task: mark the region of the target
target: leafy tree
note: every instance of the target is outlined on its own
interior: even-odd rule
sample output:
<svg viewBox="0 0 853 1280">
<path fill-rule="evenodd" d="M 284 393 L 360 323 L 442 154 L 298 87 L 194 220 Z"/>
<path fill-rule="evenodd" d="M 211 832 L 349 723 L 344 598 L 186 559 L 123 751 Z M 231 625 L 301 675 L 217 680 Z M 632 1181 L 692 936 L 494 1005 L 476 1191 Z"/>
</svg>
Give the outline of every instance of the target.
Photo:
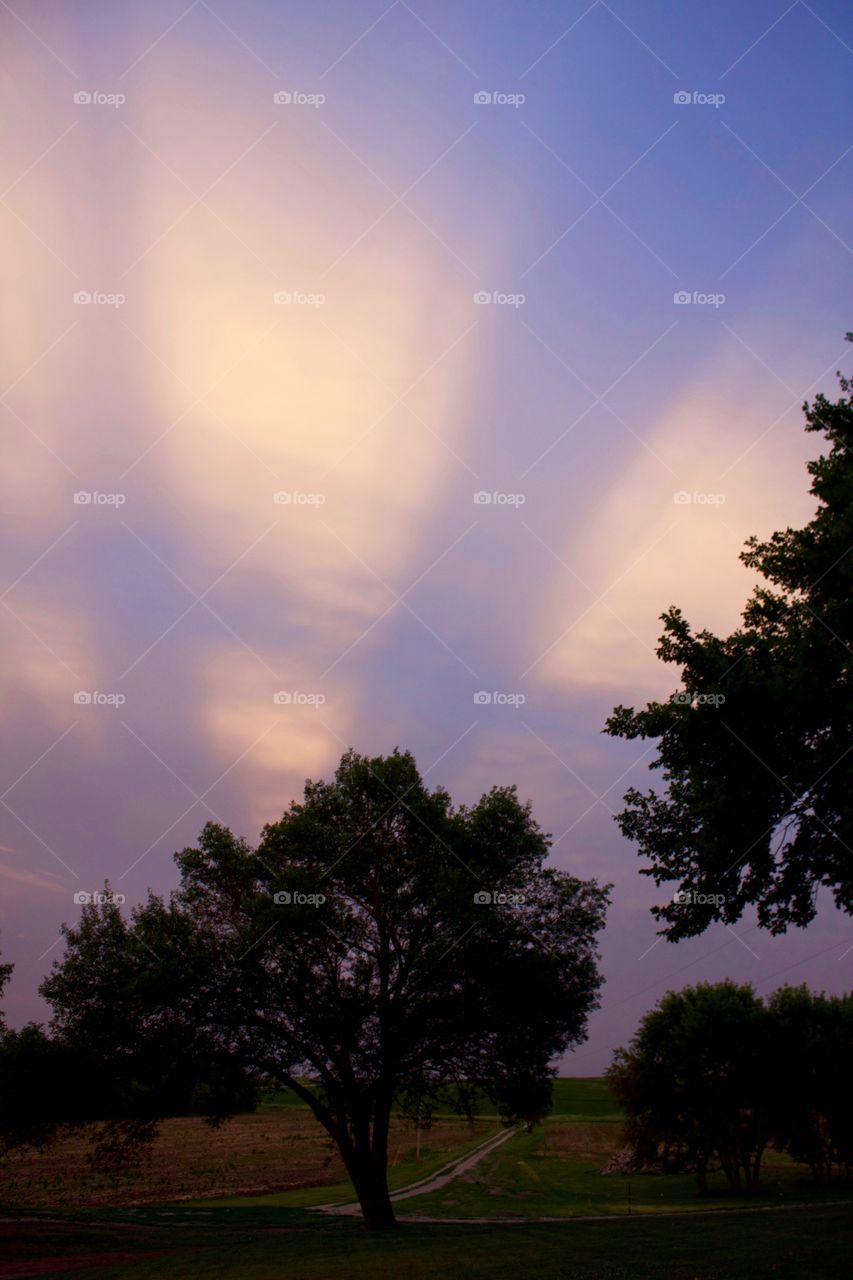
<svg viewBox="0 0 853 1280">
<path fill-rule="evenodd" d="M 33 1022 L 16 1031 L 0 1029 L 0 1151 L 48 1145 L 61 1133 L 85 1128 L 92 1143 L 94 1162 L 101 1168 L 138 1161 L 156 1132 L 157 1119 L 166 1115 L 204 1113 L 213 1124 L 232 1111 L 252 1108 L 256 1099 L 253 1083 L 232 1058 L 182 1024 L 179 1018 L 162 1018 L 155 1026 L 147 1025 L 143 1001 L 168 994 L 149 951 L 144 958 L 134 954 L 135 939 L 106 887 L 103 910 L 87 905 L 78 927 L 64 930 L 70 949 L 62 979 L 62 995 L 50 1034 Z M 93 986 L 93 971 L 99 970 L 97 989 Z M 43 989 L 52 990 L 50 978 Z"/>
<path fill-rule="evenodd" d="M 769 1012 L 775 1028 L 775 1083 L 781 1094 L 775 1141 L 798 1162 L 808 1164 L 816 1180 L 825 1184 L 838 1176 L 849 1176 L 853 1167 L 853 1100 L 849 1086 L 853 1075 L 853 996 L 830 997 L 813 993 L 803 986 L 778 990 L 769 1000 Z"/>
<path fill-rule="evenodd" d="M 729 980 L 668 993 L 644 1018 L 628 1049 L 617 1050 L 607 1078 L 627 1115 L 626 1135 L 637 1165 L 661 1165 L 666 1170 L 694 1168 L 701 1192 L 707 1191 L 707 1174 L 719 1166 L 732 1192 L 753 1192 L 758 1186 L 762 1156 L 773 1133 L 778 1108 L 767 1078 L 772 1069 L 766 1050 L 769 1019 L 763 1004 L 749 985 L 741 986 Z"/>
<path fill-rule="evenodd" d="M 132 1057 L 138 1036 L 153 1044 L 199 1043 L 226 1062 L 286 1085 L 308 1105 L 340 1150 L 370 1230 L 395 1225 L 387 1184 L 388 1131 L 394 1106 L 416 1115 L 438 1097 L 469 1112 L 478 1088 L 497 1102 L 504 1117 L 534 1119 L 550 1090 L 551 1060 L 584 1038 L 587 1015 L 597 1004 L 596 936 L 604 921 L 607 889 L 543 865 L 550 846 L 514 788 L 494 788 L 472 807 L 454 808 L 445 790 L 428 791 L 410 753 L 368 759 L 349 751 L 331 781 L 307 782 L 303 799 L 265 829 L 256 851 L 219 824 L 206 825 L 197 846 L 176 855 L 182 884 L 167 903 L 152 895 L 127 924 L 106 906 L 89 908 L 78 930 L 66 930 L 67 952 L 42 989 L 55 1008 L 55 1029 L 69 1044 L 94 1040 L 105 1059 Z"/>
<path fill-rule="evenodd" d="M 606 733 L 628 739 L 659 739 L 653 767 L 662 771 L 664 792 L 628 790 L 619 822 L 623 834 L 636 842 L 656 883 L 679 881 L 681 888 L 672 901 L 653 910 L 670 941 L 697 934 L 715 920 L 733 923 L 751 903 L 757 905 L 759 924 L 777 934 L 813 919 L 818 888 L 827 887 L 842 910 L 853 911 L 853 448 L 853 404 L 850 381 L 840 376 L 842 396 L 834 403 L 822 396 L 804 407 L 807 431 L 823 436 L 829 448 L 807 466 L 818 511 L 805 527 L 775 532 L 766 542 L 751 537 L 740 559 L 764 578 L 745 607 L 742 625 L 725 639 L 704 630 L 695 634 L 677 607 L 664 612 L 658 657 L 680 667 L 683 690 L 640 711 L 619 705 L 607 722 Z"/>
<path fill-rule="evenodd" d="M 151 1122 L 163 1116 L 203 1113 L 213 1120 L 256 1105 L 257 1081 L 244 1071 L 225 1047 L 206 1034 L 203 1025 L 190 1023 L 186 1011 L 198 1008 L 199 995 L 204 989 L 204 961 L 190 920 L 153 897 L 147 907 L 135 909 L 126 921 L 107 884 L 100 900 L 84 907 L 78 926 L 63 926 L 67 954 L 42 985 L 41 991 L 54 1007 L 51 1029 L 55 1044 L 84 1057 L 99 1083 L 100 1112 L 93 1112 L 77 1093 L 78 1109 L 103 1119 Z"/>
</svg>

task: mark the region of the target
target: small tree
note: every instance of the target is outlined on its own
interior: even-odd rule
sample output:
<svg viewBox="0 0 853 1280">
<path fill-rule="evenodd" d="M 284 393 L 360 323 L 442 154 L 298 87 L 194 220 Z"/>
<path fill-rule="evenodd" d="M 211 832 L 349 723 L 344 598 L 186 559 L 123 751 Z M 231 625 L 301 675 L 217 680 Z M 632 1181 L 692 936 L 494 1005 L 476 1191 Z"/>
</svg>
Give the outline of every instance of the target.
<svg viewBox="0 0 853 1280">
<path fill-rule="evenodd" d="M 494 788 L 473 807 L 454 809 L 445 790 L 428 791 L 409 753 L 369 759 L 348 752 L 331 782 L 307 782 L 304 798 L 264 831 L 256 851 L 216 823 L 205 827 L 198 845 L 177 855 L 182 887 L 167 904 L 152 895 L 126 926 L 108 906 L 87 908 L 80 928 L 66 930 L 67 953 L 42 988 L 55 1009 L 55 1032 L 74 1044 L 94 1037 L 105 1060 L 133 1054 L 135 1044 L 206 1045 L 223 1061 L 276 1080 L 305 1102 L 340 1150 L 370 1230 L 395 1225 L 386 1179 L 391 1111 L 398 1102 L 409 1114 L 437 1095 L 470 1114 L 478 1088 L 495 1100 L 506 1117 L 539 1115 L 551 1084 L 551 1060 L 584 1038 L 587 1015 L 597 1004 L 596 936 L 603 924 L 608 890 L 544 865 L 549 842 L 513 788 Z"/>
<path fill-rule="evenodd" d="M 609 1083 L 627 1115 L 626 1136 L 637 1164 L 662 1164 L 666 1170 L 687 1166 L 695 1169 L 700 1190 L 707 1191 L 707 1174 L 717 1166 L 721 1168 L 732 1192 L 753 1192 L 758 1186 L 762 1156 L 773 1133 L 776 1110 L 768 1085 L 768 1065 L 763 1048 L 768 1028 L 767 1012 L 751 988 L 726 981 L 668 993 L 644 1018 L 628 1049 L 618 1049 L 608 1074 Z"/>
</svg>

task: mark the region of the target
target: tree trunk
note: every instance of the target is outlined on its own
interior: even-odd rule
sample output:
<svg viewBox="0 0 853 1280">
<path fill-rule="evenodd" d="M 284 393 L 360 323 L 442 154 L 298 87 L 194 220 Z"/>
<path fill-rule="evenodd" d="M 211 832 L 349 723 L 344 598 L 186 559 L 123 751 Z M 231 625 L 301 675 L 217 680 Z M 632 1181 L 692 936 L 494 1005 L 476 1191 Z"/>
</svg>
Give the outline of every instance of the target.
<svg viewBox="0 0 853 1280">
<path fill-rule="evenodd" d="M 387 1166 L 376 1161 L 362 1162 L 357 1156 L 349 1171 L 362 1211 L 366 1230 L 373 1231 L 393 1229 L 397 1224 L 389 1192 L 387 1180 Z"/>
<path fill-rule="evenodd" d="M 390 1089 L 374 1117 L 372 1138 L 369 1116 L 362 1107 L 349 1112 L 351 1123 L 347 1125 L 346 1114 L 341 1107 L 335 1113 L 295 1079 L 287 1077 L 287 1085 L 305 1101 L 336 1144 L 356 1193 L 364 1218 L 365 1229 L 371 1231 L 393 1229 L 397 1224 L 389 1194 L 387 1178 L 387 1156 L 390 1119 Z"/>
</svg>

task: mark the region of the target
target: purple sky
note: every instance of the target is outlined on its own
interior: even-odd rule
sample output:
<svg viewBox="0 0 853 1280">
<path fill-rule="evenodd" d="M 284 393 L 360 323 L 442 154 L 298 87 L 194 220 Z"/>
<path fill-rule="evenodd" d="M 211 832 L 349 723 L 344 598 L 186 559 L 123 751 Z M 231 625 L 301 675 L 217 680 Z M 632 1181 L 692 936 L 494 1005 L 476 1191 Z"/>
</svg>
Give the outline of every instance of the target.
<svg viewBox="0 0 853 1280">
<path fill-rule="evenodd" d="M 658 940 L 648 906 L 661 899 L 611 818 L 627 785 L 646 785 L 649 751 L 600 735 L 611 706 L 668 694 L 675 678 L 653 655 L 662 609 L 677 602 L 697 627 L 732 628 L 752 583 L 736 556 L 745 538 L 810 518 L 800 403 L 821 389 L 834 395 L 849 317 L 852 15 L 843 2 L 604 3 L 275 3 L 226 0 L 14 0 L 0 9 L 5 57 L 1 218 L 7 265 L 3 317 L 3 706 L 0 942 L 17 969 L 4 1003 L 12 1024 L 46 1015 L 35 988 L 59 950 L 59 925 L 80 913 L 73 896 L 110 882 L 131 901 L 176 884 L 172 858 L 212 815 L 252 839 L 300 793 L 305 777 L 329 775 L 347 745 L 373 754 L 408 746 L 431 781 L 468 802 L 495 783 L 515 782 L 555 841 L 556 864 L 616 883 L 602 954 L 608 984 L 588 1042 L 564 1067 L 594 1075 L 667 987 L 728 975 L 768 991 L 788 980 L 836 991 L 850 987 L 853 925 L 825 902 L 813 927 L 775 940 L 746 920 L 677 946 Z"/>
</svg>

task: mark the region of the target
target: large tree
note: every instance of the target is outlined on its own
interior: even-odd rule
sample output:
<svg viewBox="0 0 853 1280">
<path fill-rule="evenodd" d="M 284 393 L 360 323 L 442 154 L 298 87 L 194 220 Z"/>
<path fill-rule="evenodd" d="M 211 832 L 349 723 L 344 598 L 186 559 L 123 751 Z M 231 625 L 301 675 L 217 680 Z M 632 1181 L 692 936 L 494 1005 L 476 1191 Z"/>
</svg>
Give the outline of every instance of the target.
<svg viewBox="0 0 853 1280">
<path fill-rule="evenodd" d="M 597 1004 L 596 936 L 603 924 L 608 889 L 544 865 L 550 843 L 512 787 L 494 788 L 472 807 L 454 808 L 446 791 L 427 789 L 409 753 L 371 759 L 346 753 L 332 781 L 307 782 L 303 799 L 265 830 L 256 850 L 216 823 L 205 826 L 198 845 L 176 855 L 182 884 L 167 903 L 152 894 L 127 923 L 111 903 L 86 907 L 80 927 L 66 929 L 67 951 L 42 989 L 55 1008 L 54 1033 L 68 1043 L 86 1043 L 106 1059 L 132 1057 L 140 1044 L 197 1042 L 243 1071 L 279 1081 L 306 1103 L 338 1147 L 371 1230 L 395 1225 L 387 1181 L 388 1132 L 395 1107 L 415 1115 L 441 1095 L 465 1110 L 481 1089 L 510 1117 L 534 1118 L 547 1106 L 553 1059 L 584 1038 L 587 1015 Z"/>
<path fill-rule="evenodd" d="M 805 527 L 775 532 L 766 542 L 751 537 L 740 559 L 764 579 L 745 606 L 742 625 L 725 639 L 704 630 L 695 634 L 677 607 L 664 613 L 659 658 L 681 668 L 682 689 L 663 702 L 650 702 L 643 711 L 619 705 L 607 722 L 606 733 L 628 739 L 649 738 L 659 741 L 653 767 L 661 770 L 664 786 L 660 791 L 629 789 L 618 822 L 650 864 L 642 870 L 659 884 L 674 881 L 680 888 L 668 904 L 653 909 L 671 941 L 699 933 L 715 920 L 732 923 L 753 903 L 761 926 L 779 934 L 790 925 L 804 926 L 815 916 L 817 891 L 824 886 L 843 910 L 853 911 L 853 486 L 853 404 L 850 381 L 840 375 L 842 395 L 835 403 L 821 395 L 805 406 L 806 430 L 824 438 L 826 449 L 808 465 L 817 512 Z"/>
</svg>

